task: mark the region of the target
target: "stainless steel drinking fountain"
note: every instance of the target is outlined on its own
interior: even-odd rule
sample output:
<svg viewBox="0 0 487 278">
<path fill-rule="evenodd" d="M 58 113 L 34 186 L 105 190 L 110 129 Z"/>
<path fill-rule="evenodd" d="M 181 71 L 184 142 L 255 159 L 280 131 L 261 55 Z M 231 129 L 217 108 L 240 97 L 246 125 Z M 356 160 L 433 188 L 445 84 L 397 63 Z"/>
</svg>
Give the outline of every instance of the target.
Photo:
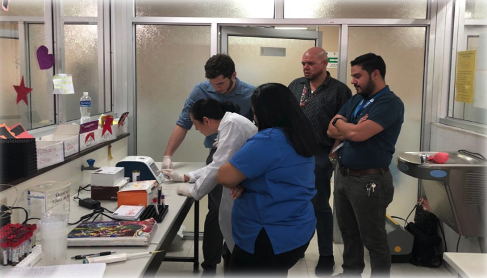
<svg viewBox="0 0 487 278">
<path fill-rule="evenodd" d="M 423 188 L 430 205 L 431 211 L 441 220 L 462 236 L 470 236 L 487 237 L 486 220 L 487 184 L 487 161 L 463 154 L 455 152 L 448 152 L 449 158 L 446 163 L 440 164 L 427 160 L 429 156 L 433 156 L 437 152 L 403 152 L 398 154 L 398 159 L 397 166 L 399 170 L 406 174 L 419 179 L 422 181 Z"/>
</svg>

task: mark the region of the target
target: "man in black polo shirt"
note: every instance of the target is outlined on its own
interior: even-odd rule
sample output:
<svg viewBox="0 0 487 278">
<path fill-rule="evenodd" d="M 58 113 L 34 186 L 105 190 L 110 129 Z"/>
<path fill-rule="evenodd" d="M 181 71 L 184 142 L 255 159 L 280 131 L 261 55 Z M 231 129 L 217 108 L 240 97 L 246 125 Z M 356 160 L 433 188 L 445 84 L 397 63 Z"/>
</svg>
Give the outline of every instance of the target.
<svg viewBox="0 0 487 278">
<path fill-rule="evenodd" d="M 330 180 L 333 172 L 333 168 L 328 156 L 334 143 L 334 139 L 328 137 L 326 133 L 329 122 L 342 106 L 351 96 L 351 90 L 343 83 L 331 77 L 329 72 L 325 70 L 328 63 L 326 51 L 322 48 L 314 47 L 309 49 L 303 54 L 302 61 L 304 77 L 293 80 L 288 87 L 293 92 L 305 114 L 311 122 L 316 138 L 319 143 L 319 150 L 315 156 L 315 185 L 317 192 L 312 201 L 314 208 L 317 221 L 316 227 L 320 257 L 315 272 L 317 276 L 321 276 L 332 275 L 334 263 L 333 250 L 333 217 L 331 208 L 329 204 L 330 192 Z"/>
<path fill-rule="evenodd" d="M 344 241 L 343 265 L 344 275 L 360 277 L 364 267 L 364 246 L 369 250 L 371 266 L 371 277 L 390 277 L 391 258 L 385 226 L 386 208 L 393 199 L 394 189 L 392 177 L 389 168 L 404 118 L 404 105 L 400 98 L 393 93 L 385 83 L 386 66 L 383 57 L 370 53 L 358 57 L 351 62 L 351 70 L 352 82 L 357 92 L 340 110 L 329 125 L 328 135 L 343 142 L 343 146 L 338 151 L 339 169 L 334 191 L 337 220 Z"/>
</svg>

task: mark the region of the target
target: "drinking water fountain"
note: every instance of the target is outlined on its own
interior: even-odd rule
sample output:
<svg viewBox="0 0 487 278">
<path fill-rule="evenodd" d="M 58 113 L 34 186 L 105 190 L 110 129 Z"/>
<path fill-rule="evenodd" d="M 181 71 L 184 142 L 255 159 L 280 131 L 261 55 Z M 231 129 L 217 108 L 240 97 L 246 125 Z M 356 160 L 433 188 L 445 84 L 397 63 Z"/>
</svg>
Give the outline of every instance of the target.
<svg viewBox="0 0 487 278">
<path fill-rule="evenodd" d="M 449 226 L 460 235 L 465 236 L 487 237 L 486 218 L 487 188 L 487 161 L 466 154 L 455 152 L 446 152 L 449 156 L 448 160 L 443 164 L 439 164 L 428 160 L 428 157 L 434 156 L 437 152 L 403 152 L 398 154 L 397 166 L 399 170 L 406 174 L 421 180 L 423 188 L 430 205 L 431 211 L 441 220 Z"/>
</svg>

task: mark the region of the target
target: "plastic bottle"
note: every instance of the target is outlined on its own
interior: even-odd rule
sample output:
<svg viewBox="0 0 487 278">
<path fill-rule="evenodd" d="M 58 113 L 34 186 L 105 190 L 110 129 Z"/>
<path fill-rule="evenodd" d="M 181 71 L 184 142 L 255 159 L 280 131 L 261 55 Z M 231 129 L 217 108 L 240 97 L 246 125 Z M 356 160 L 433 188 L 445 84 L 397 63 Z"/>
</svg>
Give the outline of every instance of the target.
<svg viewBox="0 0 487 278">
<path fill-rule="evenodd" d="M 82 124 L 90 121 L 91 107 L 91 99 L 88 94 L 88 92 L 83 92 L 83 95 L 80 100 L 80 111 L 81 115 L 80 124 Z"/>
</svg>

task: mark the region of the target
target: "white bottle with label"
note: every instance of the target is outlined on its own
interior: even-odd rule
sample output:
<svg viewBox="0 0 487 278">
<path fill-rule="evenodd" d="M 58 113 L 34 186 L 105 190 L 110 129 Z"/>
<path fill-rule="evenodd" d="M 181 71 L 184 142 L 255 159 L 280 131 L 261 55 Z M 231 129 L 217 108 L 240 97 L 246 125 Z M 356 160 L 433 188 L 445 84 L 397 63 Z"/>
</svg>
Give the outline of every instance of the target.
<svg viewBox="0 0 487 278">
<path fill-rule="evenodd" d="M 83 92 L 83 95 L 80 100 L 80 111 L 81 115 L 80 124 L 82 124 L 90 121 L 91 107 L 91 99 L 88 94 L 88 92 Z"/>
</svg>

